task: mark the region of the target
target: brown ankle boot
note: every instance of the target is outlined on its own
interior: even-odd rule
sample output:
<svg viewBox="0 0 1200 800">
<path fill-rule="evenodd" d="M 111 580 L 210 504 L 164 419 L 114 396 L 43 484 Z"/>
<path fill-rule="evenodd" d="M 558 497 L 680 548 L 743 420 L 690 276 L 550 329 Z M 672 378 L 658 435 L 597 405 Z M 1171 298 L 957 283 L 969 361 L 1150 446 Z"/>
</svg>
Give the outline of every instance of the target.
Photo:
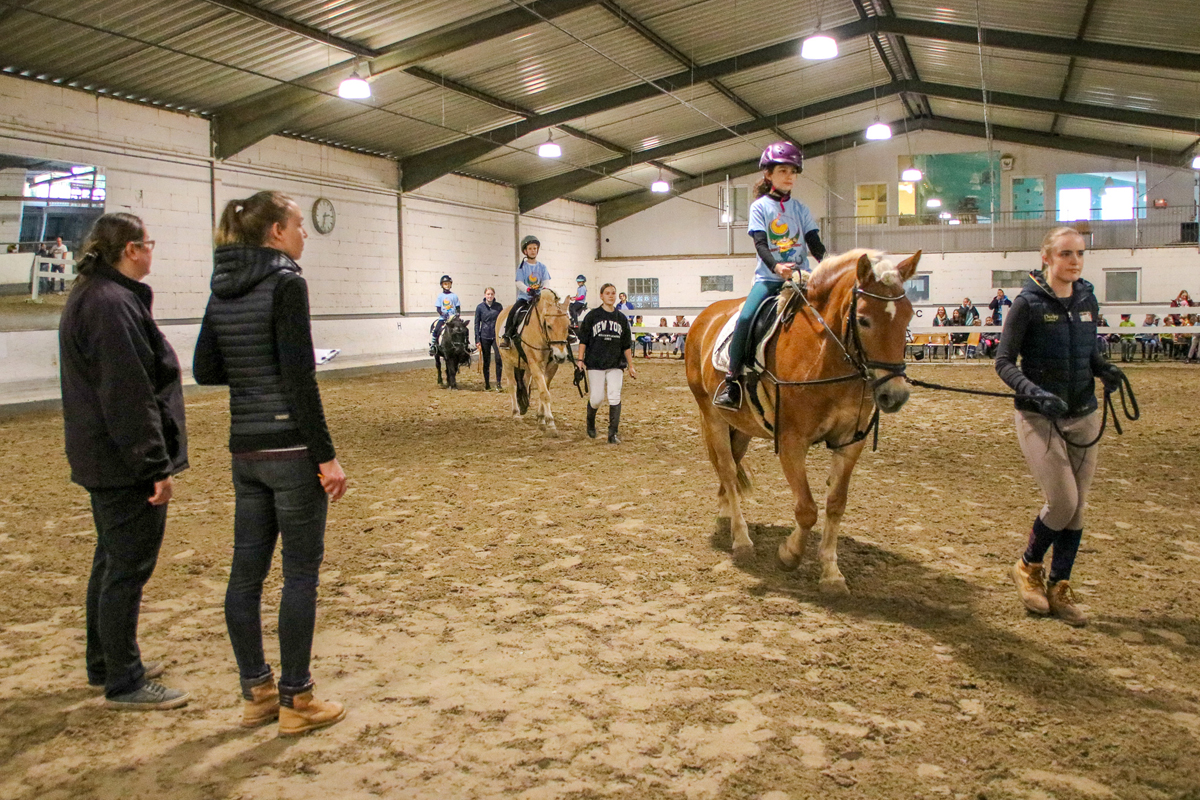
<svg viewBox="0 0 1200 800">
<path fill-rule="evenodd" d="M 275 720 L 280 715 L 280 705 L 278 689 L 273 677 L 269 676 L 265 682 L 252 686 L 246 686 L 243 682 L 243 695 L 244 699 L 242 720 L 240 724 L 244 727 L 256 727 Z"/>
<path fill-rule="evenodd" d="M 322 701 L 314 698 L 312 689 L 302 693 L 283 698 L 284 702 L 279 711 L 279 735 L 284 736 L 294 736 L 337 723 L 345 717 L 346 711 L 342 704 L 330 701 Z"/>
<path fill-rule="evenodd" d="M 1066 579 L 1050 584 L 1048 595 L 1049 607 L 1052 614 L 1073 627 L 1084 627 L 1088 621 L 1088 617 L 1075 603 L 1076 598 Z"/>
<path fill-rule="evenodd" d="M 1012 568 L 1012 577 L 1017 587 L 1020 599 L 1026 608 L 1033 613 L 1045 616 L 1051 614 L 1051 607 L 1046 595 L 1044 570 L 1042 563 L 1026 564 L 1023 558 L 1019 558 Z"/>
</svg>

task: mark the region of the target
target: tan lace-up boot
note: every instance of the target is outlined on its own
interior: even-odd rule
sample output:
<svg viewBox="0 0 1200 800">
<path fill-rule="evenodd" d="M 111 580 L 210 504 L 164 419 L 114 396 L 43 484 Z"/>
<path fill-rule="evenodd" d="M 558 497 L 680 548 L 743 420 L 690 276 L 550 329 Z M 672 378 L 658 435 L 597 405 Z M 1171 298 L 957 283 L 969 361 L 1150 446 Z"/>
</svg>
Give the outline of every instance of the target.
<svg viewBox="0 0 1200 800">
<path fill-rule="evenodd" d="M 1050 585 L 1048 593 L 1049 606 L 1052 614 L 1073 627 L 1082 627 L 1088 623 L 1088 617 L 1076 604 L 1076 598 L 1067 580 L 1062 580 Z"/>
<path fill-rule="evenodd" d="M 244 727 L 256 727 L 270 722 L 278 718 L 280 711 L 279 693 L 273 677 L 269 677 L 267 681 L 253 686 L 243 686 L 243 692 L 244 702 L 242 719 L 240 724 Z"/>
<path fill-rule="evenodd" d="M 342 704 L 330 701 L 321 701 L 314 698 L 312 690 L 290 697 L 291 705 L 281 705 L 279 716 L 279 735 L 284 736 L 294 736 L 337 723 L 345 717 L 346 711 Z"/>
<path fill-rule="evenodd" d="M 1046 594 L 1044 569 L 1042 563 L 1026 564 L 1023 558 L 1019 558 L 1012 568 L 1012 577 L 1017 587 L 1020 599 L 1026 608 L 1033 613 L 1045 616 L 1051 614 L 1051 608 Z"/>
</svg>

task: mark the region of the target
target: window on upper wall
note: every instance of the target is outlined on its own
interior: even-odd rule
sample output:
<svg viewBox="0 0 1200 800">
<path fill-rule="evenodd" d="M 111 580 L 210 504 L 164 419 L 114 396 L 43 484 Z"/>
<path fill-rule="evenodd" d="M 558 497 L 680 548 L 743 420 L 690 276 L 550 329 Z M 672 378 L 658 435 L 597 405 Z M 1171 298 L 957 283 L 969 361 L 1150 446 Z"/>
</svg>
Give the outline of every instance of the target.
<svg viewBox="0 0 1200 800">
<path fill-rule="evenodd" d="M 1145 199 L 1146 177 L 1145 171 L 1058 174 L 1056 178 L 1057 204 L 1057 220 L 1066 222 L 1078 220 L 1133 220 L 1135 212 L 1139 218 L 1146 218 Z"/>
<path fill-rule="evenodd" d="M 731 227 L 747 227 L 750 202 L 750 190 L 748 186 L 728 186 L 721 184 L 718 188 L 718 227 L 726 228 Z"/>
<path fill-rule="evenodd" d="M 723 275 L 721 276 L 701 276 L 701 292 L 733 292 L 733 275 Z"/>
<path fill-rule="evenodd" d="M 930 274 L 917 274 L 904 283 L 905 292 L 911 302 L 918 303 L 928 302 L 930 294 Z"/>
<path fill-rule="evenodd" d="M 659 307 L 659 278 L 630 278 L 627 282 L 627 290 L 628 300 L 637 308 L 654 308 Z"/>
<path fill-rule="evenodd" d="M 1110 270 L 1105 272 L 1105 303 L 1134 303 L 1139 302 L 1138 296 L 1139 282 L 1139 270 Z"/>
<path fill-rule="evenodd" d="M 1029 277 L 1029 270 L 991 270 L 992 279 L 991 284 L 992 288 L 1001 289 L 1018 289 L 1024 287 L 1024 281 Z"/>
<path fill-rule="evenodd" d="M 1000 168 L 1000 155 L 998 151 L 898 156 L 898 168 L 900 172 L 912 165 L 923 173 L 919 181 L 903 181 L 898 184 L 898 209 L 901 224 L 953 224 L 990 223 L 1000 210 L 999 180 Z"/>
</svg>

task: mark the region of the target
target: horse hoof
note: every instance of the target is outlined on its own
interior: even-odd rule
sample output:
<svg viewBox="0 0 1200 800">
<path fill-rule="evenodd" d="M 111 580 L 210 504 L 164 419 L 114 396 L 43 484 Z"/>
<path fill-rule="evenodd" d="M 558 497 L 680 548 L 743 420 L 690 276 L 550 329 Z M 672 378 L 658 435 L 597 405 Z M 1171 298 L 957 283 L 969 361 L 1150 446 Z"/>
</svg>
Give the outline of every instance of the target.
<svg viewBox="0 0 1200 800">
<path fill-rule="evenodd" d="M 794 554 L 789 550 L 785 541 L 779 545 L 777 554 L 780 566 L 784 571 L 790 572 L 795 570 L 799 567 L 800 561 L 800 557 Z"/>
<path fill-rule="evenodd" d="M 755 549 L 753 545 L 737 546 L 733 547 L 732 553 L 733 563 L 740 565 L 747 565 L 755 562 Z"/>
<path fill-rule="evenodd" d="M 848 597 L 850 594 L 844 577 L 829 579 L 821 579 L 819 583 L 819 592 L 823 595 L 831 597 Z"/>
</svg>

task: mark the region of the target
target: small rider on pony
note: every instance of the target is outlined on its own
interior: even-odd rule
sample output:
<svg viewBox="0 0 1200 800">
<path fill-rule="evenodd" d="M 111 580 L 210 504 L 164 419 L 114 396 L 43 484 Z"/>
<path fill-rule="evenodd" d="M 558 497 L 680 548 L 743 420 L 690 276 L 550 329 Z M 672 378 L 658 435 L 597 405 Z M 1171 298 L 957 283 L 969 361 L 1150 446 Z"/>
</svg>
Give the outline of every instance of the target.
<svg viewBox="0 0 1200 800">
<path fill-rule="evenodd" d="M 764 171 L 762 180 L 755 186 L 756 199 L 750 208 L 748 232 L 754 241 L 757 254 L 757 263 L 753 285 L 738 317 L 729 350 L 729 367 L 726 377 L 712 402 L 719 408 L 739 410 L 743 392 L 741 371 L 745 360 L 750 328 L 755 313 L 762 303 L 778 294 L 796 270 L 795 281 L 803 291 L 810 273 L 809 252 L 818 262 L 825 257 L 826 249 L 820 239 L 818 226 L 808 207 L 790 195 L 803 166 L 803 152 L 792 142 L 782 141 L 768 145 L 758 163 Z"/>
<path fill-rule="evenodd" d="M 461 313 L 461 306 L 459 298 L 452 290 L 453 279 L 448 275 L 443 275 L 440 280 L 441 292 L 435 297 L 435 307 L 438 317 L 431 326 L 432 339 L 429 350 L 429 355 L 434 357 L 437 353 L 437 348 L 442 330 L 447 320 Z"/>
<path fill-rule="evenodd" d="M 504 349 L 511 348 L 511 339 L 518 331 L 518 324 L 523 324 L 531 306 L 536 301 L 541 289 L 546 286 L 550 279 L 550 275 L 546 266 L 536 259 L 540 248 L 540 241 L 534 235 L 527 235 L 522 239 L 521 249 L 525 257 L 516 268 L 516 281 L 517 297 L 506 320 L 505 329 L 500 345 Z"/>
</svg>

